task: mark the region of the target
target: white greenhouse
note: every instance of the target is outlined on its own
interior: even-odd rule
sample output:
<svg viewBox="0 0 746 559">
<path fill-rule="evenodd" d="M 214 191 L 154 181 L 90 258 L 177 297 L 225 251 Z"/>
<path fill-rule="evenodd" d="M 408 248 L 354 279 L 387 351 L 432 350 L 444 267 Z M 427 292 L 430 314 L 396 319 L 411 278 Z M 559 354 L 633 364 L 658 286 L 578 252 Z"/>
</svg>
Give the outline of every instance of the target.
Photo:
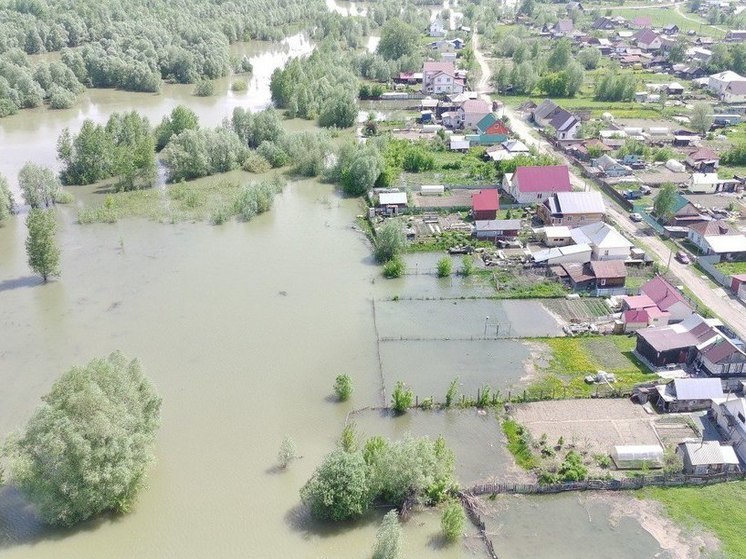
<svg viewBox="0 0 746 559">
<path fill-rule="evenodd" d="M 617 468 L 620 469 L 640 469 L 644 467 L 653 468 L 663 468 L 664 450 L 660 445 L 619 445 L 614 447 L 611 455 Z"/>
</svg>

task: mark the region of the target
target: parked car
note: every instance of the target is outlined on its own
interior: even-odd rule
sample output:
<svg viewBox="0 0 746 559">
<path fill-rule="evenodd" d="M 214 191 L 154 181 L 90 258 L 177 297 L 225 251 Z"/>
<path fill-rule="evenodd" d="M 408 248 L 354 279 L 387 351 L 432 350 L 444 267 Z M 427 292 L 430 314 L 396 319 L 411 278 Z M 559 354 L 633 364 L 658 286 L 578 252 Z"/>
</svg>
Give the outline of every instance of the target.
<svg viewBox="0 0 746 559">
<path fill-rule="evenodd" d="M 639 191 L 638 191 L 627 190 L 623 192 L 624 197 L 629 200 L 634 200 L 641 199 L 643 194 Z"/>
<path fill-rule="evenodd" d="M 675 256 L 676 260 L 683 264 L 689 264 L 692 262 L 691 261 L 688 255 L 683 251 L 678 251 Z"/>
<path fill-rule="evenodd" d="M 635 222 L 641 222 L 643 218 L 641 214 L 639 213 L 634 212 L 629 215 L 630 219 Z"/>
</svg>

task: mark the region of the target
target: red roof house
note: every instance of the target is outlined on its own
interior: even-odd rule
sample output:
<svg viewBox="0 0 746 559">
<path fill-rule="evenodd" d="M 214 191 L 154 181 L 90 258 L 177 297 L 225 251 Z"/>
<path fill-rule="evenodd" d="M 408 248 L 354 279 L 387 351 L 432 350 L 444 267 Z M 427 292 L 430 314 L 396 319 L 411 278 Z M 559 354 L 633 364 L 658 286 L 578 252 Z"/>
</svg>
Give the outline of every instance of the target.
<svg viewBox="0 0 746 559">
<path fill-rule="evenodd" d="M 499 197 L 497 189 L 486 189 L 472 194 L 472 213 L 475 221 L 482 220 L 492 220 L 496 219 L 499 208 Z"/>
<path fill-rule="evenodd" d="M 662 311 L 667 311 L 670 315 L 670 322 L 678 322 L 683 320 L 689 316 L 694 312 L 680 291 L 673 286 L 661 276 L 657 276 L 643 285 L 641 289 L 641 293 L 648 296 L 656 305 Z"/>
<path fill-rule="evenodd" d="M 541 166 L 517 167 L 515 174 L 506 174 L 503 181 L 503 189 L 514 198 L 519 204 L 529 204 L 542 202 L 552 194 L 560 192 L 572 192 L 572 187 L 570 181 L 568 167 L 564 164 L 554 166 Z"/>
</svg>

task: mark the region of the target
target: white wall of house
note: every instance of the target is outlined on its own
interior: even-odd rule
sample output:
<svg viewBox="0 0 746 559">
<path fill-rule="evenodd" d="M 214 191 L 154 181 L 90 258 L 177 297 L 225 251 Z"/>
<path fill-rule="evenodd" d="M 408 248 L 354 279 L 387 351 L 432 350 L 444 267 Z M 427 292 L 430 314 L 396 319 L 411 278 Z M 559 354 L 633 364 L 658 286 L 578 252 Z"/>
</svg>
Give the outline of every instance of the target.
<svg viewBox="0 0 746 559">
<path fill-rule="evenodd" d="M 731 415 L 725 410 L 723 405 L 713 405 L 716 421 L 720 427 L 734 442 L 733 447 L 735 452 L 742 461 L 746 462 L 746 425 L 737 417 Z M 728 418 L 732 417 L 734 421 L 734 425 L 729 425 Z"/>
<path fill-rule="evenodd" d="M 630 254 L 630 250 L 629 246 L 611 247 L 606 247 L 600 248 L 594 245 L 593 246 L 593 259 L 602 261 L 607 260 L 626 260 Z"/>
</svg>

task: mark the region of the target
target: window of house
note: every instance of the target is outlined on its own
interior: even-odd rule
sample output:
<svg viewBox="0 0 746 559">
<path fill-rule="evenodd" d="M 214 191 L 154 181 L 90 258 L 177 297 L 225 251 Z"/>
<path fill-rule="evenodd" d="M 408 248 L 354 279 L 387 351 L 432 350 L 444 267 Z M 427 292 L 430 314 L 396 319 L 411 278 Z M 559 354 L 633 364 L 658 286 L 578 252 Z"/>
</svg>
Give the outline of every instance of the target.
<svg viewBox="0 0 746 559">
<path fill-rule="evenodd" d="M 601 279 L 600 281 L 600 285 L 602 286 L 606 285 L 606 279 Z"/>
</svg>

